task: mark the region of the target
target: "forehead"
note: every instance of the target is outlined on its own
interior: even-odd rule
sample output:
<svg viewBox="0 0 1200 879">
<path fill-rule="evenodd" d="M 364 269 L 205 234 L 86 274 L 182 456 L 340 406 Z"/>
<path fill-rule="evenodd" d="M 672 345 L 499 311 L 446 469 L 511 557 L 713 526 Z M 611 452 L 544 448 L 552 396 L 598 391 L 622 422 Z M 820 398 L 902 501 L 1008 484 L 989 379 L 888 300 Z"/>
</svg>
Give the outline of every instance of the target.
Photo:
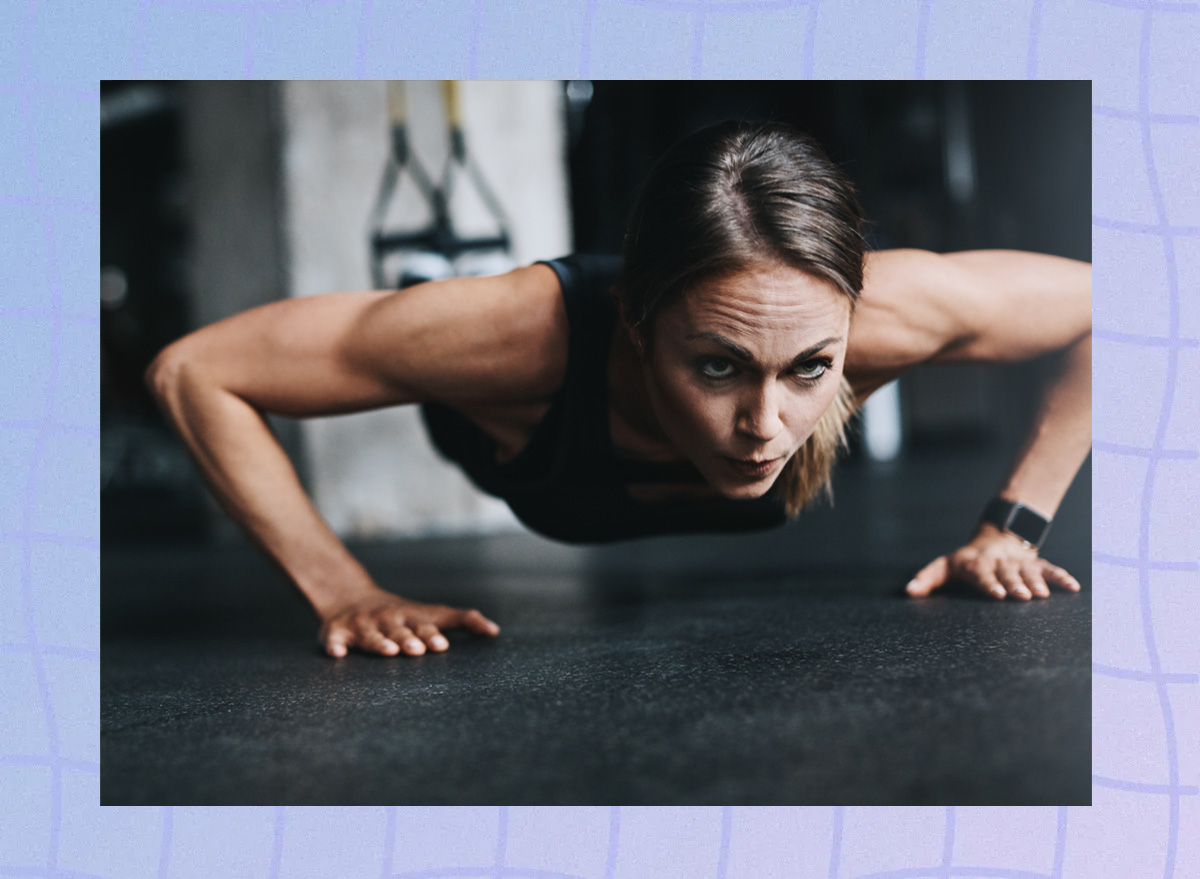
<svg viewBox="0 0 1200 879">
<path fill-rule="evenodd" d="M 662 313 L 661 319 L 674 329 L 689 333 L 713 331 L 745 337 L 785 336 L 794 342 L 844 333 L 850 312 L 850 301 L 831 283 L 801 270 L 785 265 L 771 265 L 746 269 L 699 283 L 691 288 Z"/>
</svg>

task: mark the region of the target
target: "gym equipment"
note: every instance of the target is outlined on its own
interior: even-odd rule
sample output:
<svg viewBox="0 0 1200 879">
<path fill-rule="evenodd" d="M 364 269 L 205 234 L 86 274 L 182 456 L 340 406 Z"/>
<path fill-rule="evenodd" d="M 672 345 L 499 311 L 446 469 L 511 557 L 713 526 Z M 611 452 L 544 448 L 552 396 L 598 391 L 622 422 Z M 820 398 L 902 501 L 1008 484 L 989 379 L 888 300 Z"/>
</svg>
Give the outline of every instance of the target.
<svg viewBox="0 0 1200 879">
<path fill-rule="evenodd" d="M 373 282 L 377 288 L 387 288 L 389 284 L 384 261 L 395 254 L 401 254 L 395 287 L 402 288 L 426 281 L 461 275 L 495 274 L 512 267 L 510 224 L 499 202 L 467 150 L 462 124 L 457 82 L 443 80 L 442 87 L 449 130 L 450 152 L 440 180 L 435 183 L 410 147 L 407 125 L 407 103 L 404 82 L 387 82 L 388 115 L 391 128 L 391 146 L 371 220 L 371 265 Z M 387 209 L 393 198 L 401 175 L 407 170 L 430 210 L 431 220 L 427 227 L 411 231 L 389 231 L 384 228 Z M 491 236 L 465 237 L 457 232 L 450 211 L 450 199 L 461 178 L 465 178 L 475 189 L 499 230 Z"/>
</svg>

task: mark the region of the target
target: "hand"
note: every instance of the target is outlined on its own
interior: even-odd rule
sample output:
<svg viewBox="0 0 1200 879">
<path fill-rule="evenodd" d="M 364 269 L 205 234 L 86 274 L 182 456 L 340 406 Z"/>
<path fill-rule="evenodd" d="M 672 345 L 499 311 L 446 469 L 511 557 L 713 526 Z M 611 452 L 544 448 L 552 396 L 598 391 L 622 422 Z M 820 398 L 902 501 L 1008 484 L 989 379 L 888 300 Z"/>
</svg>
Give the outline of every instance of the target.
<svg viewBox="0 0 1200 879">
<path fill-rule="evenodd" d="M 350 646 L 366 652 L 394 656 L 402 652 L 413 657 L 423 655 L 427 649 L 443 653 L 450 645 L 440 629 L 464 628 L 476 634 L 494 636 L 499 633 L 499 627 L 475 609 L 462 609 L 412 602 L 380 589 L 356 597 L 327 612 L 318 637 L 328 654 L 336 658 L 345 657 Z"/>
<path fill-rule="evenodd" d="M 1080 583 L 1066 571 L 1038 557 L 1037 550 L 1017 537 L 985 523 L 970 544 L 949 555 L 940 557 L 923 568 L 906 587 L 907 594 L 916 597 L 925 596 L 951 580 L 962 581 L 994 598 L 1003 599 L 1009 596 L 1019 600 L 1050 597 L 1049 584 L 1074 592 L 1080 591 Z"/>
</svg>

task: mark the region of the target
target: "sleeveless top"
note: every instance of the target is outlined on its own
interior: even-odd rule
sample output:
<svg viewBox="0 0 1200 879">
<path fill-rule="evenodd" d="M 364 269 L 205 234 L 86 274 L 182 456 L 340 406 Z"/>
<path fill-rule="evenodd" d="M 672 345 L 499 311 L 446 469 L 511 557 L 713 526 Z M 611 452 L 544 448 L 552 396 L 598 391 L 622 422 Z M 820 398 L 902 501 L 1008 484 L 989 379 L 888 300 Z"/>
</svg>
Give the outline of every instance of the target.
<svg viewBox="0 0 1200 879">
<path fill-rule="evenodd" d="M 695 482 L 701 479 L 694 466 L 619 459 L 613 447 L 609 423 L 608 359 L 617 310 L 608 293 L 620 265 L 619 257 L 574 255 L 545 262 L 559 278 L 569 326 L 567 367 L 563 383 L 528 443 L 514 459 L 500 463 L 493 439 L 458 411 L 433 401 L 420 406 L 428 434 L 439 453 L 459 465 L 478 488 L 505 501 L 524 524 L 544 536 L 570 543 L 598 543 L 665 534 L 754 530 L 780 525 L 787 519 L 778 482 L 762 497 L 748 500 L 710 499 L 657 502 L 636 500 L 627 493 L 626 485 Z"/>
</svg>

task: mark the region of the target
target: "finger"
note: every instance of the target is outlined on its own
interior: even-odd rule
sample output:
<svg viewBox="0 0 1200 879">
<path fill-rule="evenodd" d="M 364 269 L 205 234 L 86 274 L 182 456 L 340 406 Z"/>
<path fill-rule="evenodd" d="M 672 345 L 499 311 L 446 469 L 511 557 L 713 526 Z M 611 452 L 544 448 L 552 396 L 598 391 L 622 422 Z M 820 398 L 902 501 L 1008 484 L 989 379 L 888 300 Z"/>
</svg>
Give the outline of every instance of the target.
<svg viewBox="0 0 1200 879">
<path fill-rule="evenodd" d="M 948 560 L 946 556 L 942 556 L 922 568 L 906 586 L 906 592 L 911 596 L 918 597 L 927 595 L 935 589 L 940 587 L 946 582 L 948 570 Z"/>
<path fill-rule="evenodd" d="M 478 610 L 470 609 L 461 612 L 458 621 L 459 625 L 476 634 L 494 636 L 499 633 L 499 626 L 485 617 Z"/>
<path fill-rule="evenodd" d="M 401 625 L 395 628 L 392 634 L 393 638 L 397 643 L 402 645 L 403 651 L 407 654 L 413 656 L 423 655 L 426 651 L 425 645 L 413 632 L 409 627 Z"/>
<path fill-rule="evenodd" d="M 427 646 L 432 650 L 439 652 L 445 651 L 449 645 L 447 639 L 442 635 L 437 627 L 429 622 L 418 626 L 416 629 L 417 636 L 424 641 Z"/>
<path fill-rule="evenodd" d="M 1049 589 L 1041 573 L 1039 565 L 1033 562 L 1027 562 L 1021 565 L 1021 575 L 1033 595 L 1038 598 L 1049 598 Z"/>
<path fill-rule="evenodd" d="M 357 646 L 364 650 L 390 656 L 398 654 L 400 650 L 399 645 L 376 627 L 361 627 L 357 637 Z"/>
<path fill-rule="evenodd" d="M 401 611 L 386 616 L 378 622 L 380 630 L 407 654 L 412 655 L 422 655 L 425 651 L 425 645 L 416 637 L 411 629 L 405 625 L 405 616 Z"/>
<path fill-rule="evenodd" d="M 1016 562 L 1010 559 L 1000 559 L 996 566 L 997 577 L 1004 586 L 1009 594 L 1020 600 L 1030 600 L 1032 596 L 1030 591 L 1026 586 L 1020 574 L 1020 569 Z"/>
<path fill-rule="evenodd" d="M 1079 592 L 1081 588 L 1080 582 L 1065 570 L 1048 562 L 1043 562 L 1042 573 L 1047 581 L 1056 586 L 1075 592 Z"/>
<path fill-rule="evenodd" d="M 335 658 L 341 658 L 347 655 L 350 638 L 350 633 L 343 628 L 339 627 L 330 629 L 324 636 L 323 640 L 325 649 L 328 655 Z"/>
<path fill-rule="evenodd" d="M 976 586 L 986 592 L 992 597 L 1003 600 L 1009 594 L 997 577 L 992 563 L 987 560 L 980 560 L 973 566 L 972 571 L 976 579 Z"/>
</svg>

